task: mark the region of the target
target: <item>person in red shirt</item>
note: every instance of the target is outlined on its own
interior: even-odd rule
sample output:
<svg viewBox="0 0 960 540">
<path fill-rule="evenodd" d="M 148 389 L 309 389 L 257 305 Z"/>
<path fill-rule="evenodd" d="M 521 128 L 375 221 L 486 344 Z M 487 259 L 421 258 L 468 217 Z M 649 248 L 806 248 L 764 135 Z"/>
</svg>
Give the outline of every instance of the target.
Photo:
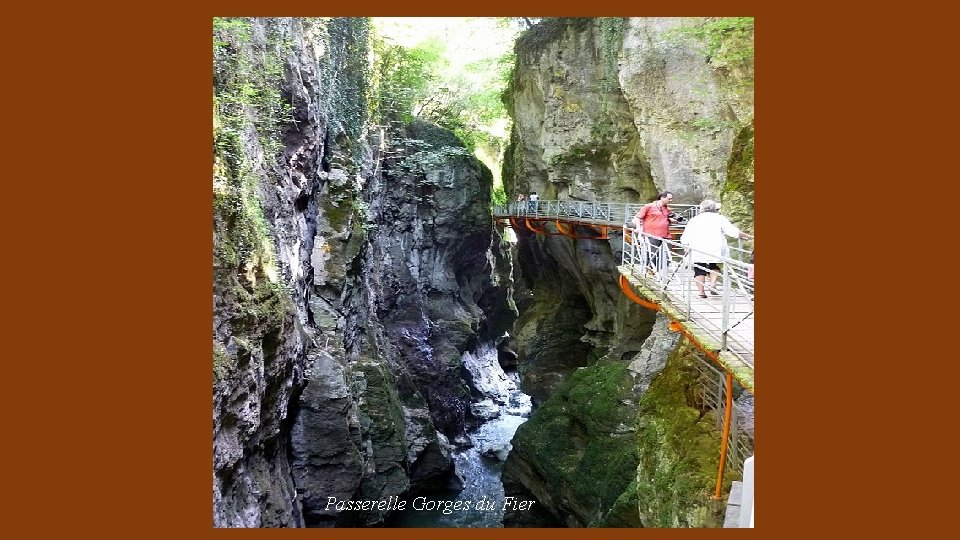
<svg viewBox="0 0 960 540">
<path fill-rule="evenodd" d="M 643 239 L 649 242 L 648 265 L 655 269 L 660 269 L 660 253 L 663 238 L 671 239 L 669 228 L 671 222 L 668 204 L 673 201 L 673 193 L 666 191 L 657 195 L 656 200 L 640 208 L 633 218 L 633 222 L 635 229 L 651 235 L 651 237 L 646 237 L 636 234 L 635 239 Z"/>
</svg>

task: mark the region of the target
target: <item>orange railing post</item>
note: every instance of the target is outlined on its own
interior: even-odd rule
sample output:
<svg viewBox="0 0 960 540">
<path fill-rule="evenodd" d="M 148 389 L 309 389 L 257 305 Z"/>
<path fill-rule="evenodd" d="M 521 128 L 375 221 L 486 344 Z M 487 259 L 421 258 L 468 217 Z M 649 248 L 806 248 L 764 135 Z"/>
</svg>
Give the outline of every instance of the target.
<svg viewBox="0 0 960 540">
<path fill-rule="evenodd" d="M 723 477 L 725 465 L 732 412 L 732 374 L 727 370 L 725 380 L 726 403 L 724 417 L 724 422 L 721 446 L 721 452 L 714 499 L 719 500 L 721 496 Z"/>
</svg>

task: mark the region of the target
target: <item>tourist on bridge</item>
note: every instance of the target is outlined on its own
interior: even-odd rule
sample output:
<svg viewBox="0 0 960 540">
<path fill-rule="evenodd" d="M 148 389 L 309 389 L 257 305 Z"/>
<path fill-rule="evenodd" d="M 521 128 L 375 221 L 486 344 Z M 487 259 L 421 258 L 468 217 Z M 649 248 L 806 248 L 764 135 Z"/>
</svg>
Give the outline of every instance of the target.
<svg viewBox="0 0 960 540">
<path fill-rule="evenodd" d="M 516 207 L 518 212 L 524 212 L 526 204 L 525 203 L 526 198 L 524 194 L 520 193 L 517 197 L 516 202 Z"/>
<path fill-rule="evenodd" d="M 719 214 L 720 204 L 707 198 L 700 205 L 700 213 L 688 222 L 680 239 L 680 243 L 691 248 L 691 258 L 694 268 L 694 274 L 700 298 L 707 298 L 704 285 L 706 274 L 710 273 L 710 282 L 709 293 L 717 296 L 716 283 L 720 269 L 719 264 L 724 257 L 728 257 L 728 248 L 726 239 L 724 235 L 734 238 L 738 237 L 744 239 L 753 238 L 748 234 L 743 232 L 725 217 Z"/>
<path fill-rule="evenodd" d="M 531 192 L 529 199 L 530 210 L 536 214 L 537 209 L 537 205 L 539 198 L 537 192 Z"/>
<path fill-rule="evenodd" d="M 648 254 L 647 264 L 657 270 L 661 270 L 660 255 L 663 250 L 662 239 L 670 239 L 669 225 L 673 221 L 670 217 L 670 211 L 668 205 L 673 199 L 673 194 L 667 190 L 656 196 L 656 200 L 641 207 L 632 219 L 635 229 L 639 232 L 634 235 L 636 239 L 647 244 Z M 652 236 L 645 237 L 639 234 L 640 231 Z M 663 265 L 667 262 L 664 256 Z"/>
</svg>

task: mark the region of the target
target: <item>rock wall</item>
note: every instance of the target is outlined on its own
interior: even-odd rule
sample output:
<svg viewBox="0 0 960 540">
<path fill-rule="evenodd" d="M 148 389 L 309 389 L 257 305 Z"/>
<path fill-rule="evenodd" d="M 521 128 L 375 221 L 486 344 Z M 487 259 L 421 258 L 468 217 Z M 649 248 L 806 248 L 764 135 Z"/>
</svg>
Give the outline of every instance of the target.
<svg viewBox="0 0 960 540">
<path fill-rule="evenodd" d="M 460 356 L 495 341 L 517 316 L 508 301 L 510 281 L 502 277 L 505 255 L 493 238 L 489 208 L 491 176 L 448 131 L 422 124 L 386 128 L 368 122 L 369 82 L 368 21 L 359 18 L 285 19 L 216 19 L 214 27 L 214 281 L 213 488 L 215 527 L 374 525 L 382 522 L 387 511 L 344 511 L 328 500 L 378 499 L 455 484 L 450 442 L 462 441 L 468 415 L 469 377 L 460 367 Z"/>
<path fill-rule="evenodd" d="M 521 36 L 516 47 L 517 62 L 506 102 L 515 122 L 504 168 L 504 180 L 510 201 L 519 193 L 538 192 L 541 199 L 649 201 L 657 191 L 673 190 L 677 202 L 695 204 L 708 197 L 723 201 L 725 213 L 750 231 L 753 219 L 752 37 L 723 30 L 725 22 L 702 19 L 635 18 L 547 19 Z M 665 321 L 628 301 L 615 283 L 621 240 L 616 234 L 608 242 L 539 235 L 521 231 L 517 248 L 517 305 L 522 308 L 512 336 L 524 387 L 541 406 L 519 430 L 502 474 L 507 491 L 537 498 L 550 517 L 538 523 L 560 523 L 569 526 L 699 526 L 710 523 L 717 509 L 709 507 L 704 476 L 683 476 L 684 465 L 674 468 L 675 479 L 651 471 L 651 454 L 662 464 L 674 459 L 656 450 L 668 447 L 681 456 L 692 449 L 666 440 L 669 432 L 647 417 L 659 406 L 648 394 L 673 403 L 684 416 L 698 406 L 695 397 L 681 394 L 697 384 L 692 370 L 665 370 L 678 338 L 666 330 Z M 692 446 L 709 440 L 718 453 L 720 436 L 698 415 L 688 430 L 704 429 Z M 666 504 L 653 501 L 672 482 L 685 488 L 673 490 Z M 527 525 L 526 517 L 507 513 L 505 525 Z M 749 62 L 740 52 L 750 50 Z"/>
<path fill-rule="evenodd" d="M 726 50 L 740 51 L 748 46 L 719 31 L 703 30 L 708 20 L 697 18 L 612 18 L 580 19 L 547 19 L 521 36 L 516 46 L 517 63 L 506 101 L 515 121 L 503 179 L 508 193 L 538 192 L 541 199 L 608 200 L 648 203 L 658 191 L 673 190 L 676 203 L 695 204 L 708 197 L 722 201 L 724 212 L 748 228 L 752 228 L 753 202 L 753 95 L 752 32 L 749 37 L 749 60 Z"/>
<path fill-rule="evenodd" d="M 705 461 L 713 435 L 689 392 L 695 382 L 663 321 L 624 298 L 615 282 L 620 240 L 587 241 L 522 233 L 513 259 L 492 226 L 489 210 L 491 176 L 449 132 L 421 123 L 372 122 L 367 20 L 358 18 L 325 19 L 217 19 L 214 24 L 213 499 L 215 527 L 366 526 L 382 524 L 386 510 L 344 511 L 328 500 L 383 499 L 457 484 L 449 450 L 465 441 L 465 428 L 472 420 L 467 400 L 488 385 L 463 364 L 480 350 L 501 343 L 504 357 L 517 360 L 525 387 L 540 407 L 518 433 L 503 472 L 507 490 L 541 500 L 534 523 L 574 526 L 695 526 L 711 524 L 716 511 L 704 503 Z M 550 19 L 521 37 L 508 103 L 515 122 L 503 172 L 508 193 L 538 191 L 542 199 L 647 201 L 660 189 L 673 189 L 681 203 L 719 196 L 727 213 L 751 229 L 753 174 L 752 71 L 721 53 L 703 53 L 695 19 Z M 679 434 L 695 434 L 696 450 L 676 442 Z M 678 415 L 661 415 L 663 403 Z"/>
</svg>

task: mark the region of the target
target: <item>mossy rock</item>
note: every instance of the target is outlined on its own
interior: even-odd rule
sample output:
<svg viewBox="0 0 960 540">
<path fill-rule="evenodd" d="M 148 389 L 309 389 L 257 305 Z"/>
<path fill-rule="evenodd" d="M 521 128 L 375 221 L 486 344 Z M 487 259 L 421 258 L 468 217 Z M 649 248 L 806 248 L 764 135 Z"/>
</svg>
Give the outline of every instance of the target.
<svg viewBox="0 0 960 540">
<path fill-rule="evenodd" d="M 714 488 L 719 463 L 720 435 L 713 413 L 701 411 L 699 371 L 695 364 L 700 361 L 690 347 L 681 343 L 638 403 L 637 434 L 639 461 L 637 472 L 637 495 L 641 520 L 646 527 L 715 527 L 722 523 L 721 511 L 710 500 Z M 727 474 L 724 484 L 728 490 L 732 478 Z"/>
<path fill-rule="evenodd" d="M 533 465 L 553 491 L 569 493 L 576 501 L 576 506 L 588 509 L 589 514 L 577 517 L 587 524 L 607 512 L 628 487 L 635 474 L 637 463 L 636 446 L 632 436 L 620 429 L 633 422 L 634 410 L 627 398 L 632 395 L 632 380 L 625 364 L 617 362 L 603 362 L 578 370 L 518 429 L 514 441 L 514 447 L 523 447 L 525 455 L 540 457 Z"/>
<path fill-rule="evenodd" d="M 569 27 L 577 31 L 586 30 L 593 22 L 594 18 L 572 17 L 559 17 L 557 18 L 546 18 L 520 35 L 517 40 L 515 50 L 519 52 L 536 52 L 561 39 Z"/>
<path fill-rule="evenodd" d="M 743 128 L 738 132 L 733 144 L 728 164 L 727 179 L 722 189 L 721 198 L 724 214 L 740 227 L 748 231 L 753 231 L 754 215 L 754 131 L 752 125 Z"/>
<path fill-rule="evenodd" d="M 351 365 L 351 370 L 359 372 L 365 384 L 362 390 L 354 389 L 354 393 L 360 395 L 360 409 L 363 416 L 362 422 L 375 447 L 387 451 L 374 454 L 374 460 L 380 465 L 388 467 L 402 461 L 404 457 L 405 426 L 401 402 L 397 393 L 395 377 L 385 366 L 371 359 L 361 359 Z"/>
<path fill-rule="evenodd" d="M 594 523 L 589 524 L 592 527 L 617 528 L 636 528 L 643 527 L 638 511 L 638 496 L 636 479 L 634 479 L 623 493 L 618 497 L 610 511 L 601 519 Z"/>
<path fill-rule="evenodd" d="M 424 141 L 429 144 L 431 149 L 436 149 L 444 147 L 466 148 L 463 142 L 451 131 L 433 124 L 419 120 L 414 120 L 405 127 L 405 133 L 407 138 Z"/>
</svg>

